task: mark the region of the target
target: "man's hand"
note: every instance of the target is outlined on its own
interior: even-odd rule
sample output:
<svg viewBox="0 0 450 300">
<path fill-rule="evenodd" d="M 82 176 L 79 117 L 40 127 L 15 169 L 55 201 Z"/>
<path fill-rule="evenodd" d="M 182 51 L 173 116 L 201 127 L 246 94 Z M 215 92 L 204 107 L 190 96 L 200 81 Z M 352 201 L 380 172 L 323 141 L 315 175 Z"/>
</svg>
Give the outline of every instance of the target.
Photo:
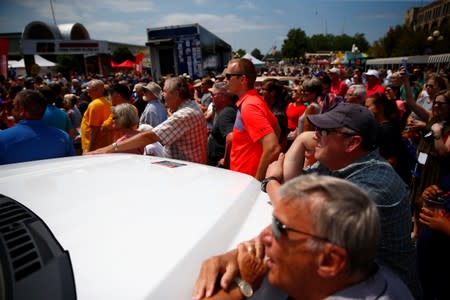
<svg viewBox="0 0 450 300">
<path fill-rule="evenodd" d="M 219 275 L 222 275 L 220 286 L 227 291 L 234 278 L 238 273 L 237 250 L 233 250 L 231 251 L 219 256 L 215 256 L 208 259 L 203 262 L 194 287 L 192 299 L 201 299 L 205 297 L 209 297 L 213 294 L 217 279 Z"/>
<path fill-rule="evenodd" d="M 254 291 L 260 287 L 260 286 L 267 269 L 264 258 L 265 256 L 264 246 L 259 238 L 257 238 L 253 241 L 240 244 L 238 248 L 237 260 L 238 262 L 240 277 L 251 285 Z"/>
<path fill-rule="evenodd" d="M 284 157 L 284 153 L 280 153 L 277 160 L 274 161 L 270 164 L 269 165 L 266 172 L 266 178 L 269 177 L 275 177 L 279 179 L 281 182 L 283 179 L 283 171 Z"/>
</svg>

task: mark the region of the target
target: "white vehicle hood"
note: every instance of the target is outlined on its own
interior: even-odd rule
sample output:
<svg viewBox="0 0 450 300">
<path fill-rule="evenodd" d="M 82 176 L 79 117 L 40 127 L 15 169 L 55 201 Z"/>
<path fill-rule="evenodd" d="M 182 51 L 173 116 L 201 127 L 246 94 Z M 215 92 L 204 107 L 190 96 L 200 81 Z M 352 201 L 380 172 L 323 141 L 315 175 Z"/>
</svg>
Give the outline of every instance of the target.
<svg viewBox="0 0 450 300">
<path fill-rule="evenodd" d="M 194 283 L 203 260 L 235 247 L 238 243 L 256 236 L 270 222 L 271 208 L 266 194 L 260 192 L 259 182 L 247 175 L 202 165 L 154 157 L 122 154 L 113 154 L 48 160 L 0 166 L 0 192 L 28 207 L 44 221 L 64 249 L 69 251 L 78 299 L 190 299 Z M 176 168 L 154 163 L 164 161 L 184 164 Z"/>
</svg>

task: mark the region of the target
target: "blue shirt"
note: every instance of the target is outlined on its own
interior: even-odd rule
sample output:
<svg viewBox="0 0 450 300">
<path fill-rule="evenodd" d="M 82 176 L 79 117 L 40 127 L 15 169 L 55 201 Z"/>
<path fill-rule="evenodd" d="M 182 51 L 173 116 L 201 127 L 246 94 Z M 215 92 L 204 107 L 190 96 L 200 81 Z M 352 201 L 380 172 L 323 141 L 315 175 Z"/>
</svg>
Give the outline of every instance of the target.
<svg viewBox="0 0 450 300">
<path fill-rule="evenodd" d="M 58 108 L 52 105 L 48 104 L 44 115 L 42 119 L 47 125 L 55 127 L 67 132 L 69 129 L 73 128 L 73 126 L 68 116 L 65 112 Z"/>
<path fill-rule="evenodd" d="M 69 156 L 75 155 L 75 153 L 72 142 L 66 132 L 47 125 L 41 120 L 22 120 L 17 123 L 15 127 L 9 128 L 0 132 L 0 164 L 6 164 L 29 161 Z"/>
</svg>

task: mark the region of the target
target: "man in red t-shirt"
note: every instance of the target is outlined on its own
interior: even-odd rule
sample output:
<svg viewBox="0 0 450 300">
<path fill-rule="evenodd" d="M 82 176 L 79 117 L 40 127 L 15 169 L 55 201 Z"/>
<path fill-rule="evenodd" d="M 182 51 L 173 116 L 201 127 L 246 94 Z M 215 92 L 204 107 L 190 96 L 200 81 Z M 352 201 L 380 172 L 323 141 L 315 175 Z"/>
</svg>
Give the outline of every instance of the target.
<svg viewBox="0 0 450 300">
<path fill-rule="evenodd" d="M 232 134 L 232 144 L 230 158 L 230 169 L 236 171 L 251 175 L 260 181 L 264 178 L 268 165 L 277 158 L 280 151 L 280 147 L 278 141 L 280 130 L 277 119 L 272 113 L 264 100 L 258 93 L 254 87 L 256 76 L 256 70 L 252 62 L 247 59 L 233 59 L 228 64 L 225 75 L 226 77 L 225 82 L 229 85 L 229 93 L 237 95 L 239 99 L 236 104 L 238 110 L 235 123 Z"/>
<path fill-rule="evenodd" d="M 376 93 L 384 94 L 384 87 L 380 84 L 379 73 L 378 71 L 373 69 L 369 69 L 366 73 L 363 74 L 367 82 L 366 86 L 367 94 L 366 92 L 366 97 L 370 97 Z"/>
<path fill-rule="evenodd" d="M 348 89 L 348 87 L 346 83 L 340 79 L 340 69 L 334 67 L 328 70 L 328 74 L 331 80 L 330 92 L 338 96 L 344 97 L 345 96 Z"/>
</svg>

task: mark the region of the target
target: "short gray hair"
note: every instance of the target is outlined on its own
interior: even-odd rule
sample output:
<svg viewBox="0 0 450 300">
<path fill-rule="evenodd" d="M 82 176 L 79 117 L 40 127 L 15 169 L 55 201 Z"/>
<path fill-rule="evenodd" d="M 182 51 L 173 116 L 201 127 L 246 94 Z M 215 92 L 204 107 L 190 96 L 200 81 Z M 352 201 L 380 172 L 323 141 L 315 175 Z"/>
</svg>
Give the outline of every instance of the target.
<svg viewBox="0 0 450 300">
<path fill-rule="evenodd" d="M 314 234 L 325 238 L 335 244 L 347 250 L 349 264 L 346 270 L 351 274 L 367 274 L 371 269 L 375 258 L 380 235 L 380 221 L 377 208 L 374 203 L 364 191 L 354 184 L 345 180 L 329 176 L 321 176 L 312 174 L 297 177 L 285 183 L 279 191 L 282 201 L 306 201 L 311 204 L 315 204 L 319 201 L 313 216 L 314 221 Z M 317 246 L 320 241 L 311 240 L 311 249 Z"/>
<path fill-rule="evenodd" d="M 355 85 L 351 85 L 353 86 L 349 87 L 353 89 L 353 95 L 359 97 L 360 97 L 362 103 L 364 103 L 367 94 L 365 86 L 361 84 L 357 84 Z"/>
<path fill-rule="evenodd" d="M 138 126 L 139 122 L 139 118 L 136 107 L 135 107 L 131 104 L 127 103 L 123 103 L 112 107 L 112 111 L 113 119 L 115 119 L 116 126 L 119 128 L 123 128 L 134 129 Z"/>
</svg>

